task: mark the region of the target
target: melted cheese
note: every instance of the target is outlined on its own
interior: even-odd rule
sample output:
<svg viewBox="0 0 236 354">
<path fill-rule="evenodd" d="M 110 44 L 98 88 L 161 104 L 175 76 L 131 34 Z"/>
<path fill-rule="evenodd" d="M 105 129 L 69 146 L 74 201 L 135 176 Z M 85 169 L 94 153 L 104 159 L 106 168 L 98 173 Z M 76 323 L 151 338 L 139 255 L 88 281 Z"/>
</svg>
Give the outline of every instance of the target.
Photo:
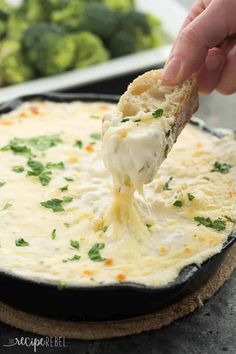
<svg viewBox="0 0 236 354">
<path fill-rule="evenodd" d="M 104 163 L 113 176 L 115 189 L 126 190 L 127 184 L 137 190 L 142 194 L 143 190 L 143 185 L 151 182 L 159 167 L 166 157 L 168 152 L 173 147 L 172 129 L 174 122 L 174 118 L 160 117 L 155 118 L 151 112 L 145 113 L 141 111 L 137 115 L 124 118 L 118 114 L 111 115 L 107 114 L 104 121 L 103 128 L 104 132 L 103 141 L 103 153 Z"/>
<path fill-rule="evenodd" d="M 57 134 L 62 141 L 42 151 L 31 146 L 34 158 L 44 164 L 64 162 L 65 169 L 51 169 L 51 182 L 45 186 L 41 184 L 38 176 L 27 176 L 27 171 L 31 169 L 27 164 L 28 157 L 8 149 L 0 149 L 0 182 L 7 182 L 0 187 L 0 268 L 21 276 L 53 282 L 77 285 L 88 284 L 111 283 L 125 281 L 154 285 L 163 285 L 173 280 L 184 266 L 194 262 L 198 264 L 220 251 L 224 241 L 233 228 L 233 223 L 224 219 L 225 215 L 236 218 L 235 198 L 236 194 L 236 143 L 231 133 L 221 140 L 189 125 L 181 135 L 151 183 L 145 186 L 146 202 L 136 191 L 131 205 L 127 205 L 126 193 L 118 193 L 119 203 L 112 205 L 113 181 L 103 164 L 99 133 L 101 129 L 101 118 L 106 112 L 110 114 L 115 111 L 115 106 L 104 103 L 69 103 L 33 102 L 23 104 L 14 111 L 1 116 L 0 123 L 1 148 L 7 145 L 14 138 L 28 139 L 41 135 Z M 134 174 L 143 167 L 134 152 L 140 143 L 144 145 L 144 160 L 146 161 L 146 138 L 140 136 L 139 126 L 135 128 L 133 139 L 133 166 L 124 166 L 127 175 Z M 214 220 L 221 218 L 225 221 L 225 229 L 220 231 L 198 224 L 194 219 L 197 215 Z M 55 212 L 51 209 L 45 207 L 40 203 L 53 199 L 63 200 L 64 195 L 74 198 L 69 202 L 63 202 L 63 211 Z M 217 161 L 232 165 L 228 173 L 210 172 Z M 101 261 L 96 261 L 89 256 L 89 252 L 97 244 L 102 245 L 99 251 Z M 21 173 L 16 173 L 11 169 L 15 166 L 23 166 L 25 170 Z M 29 244 L 24 247 L 15 245 L 20 238 Z M 122 127 L 122 135 L 135 122 L 131 122 Z M 79 242 L 79 249 L 71 246 L 71 240 Z M 181 200 L 182 207 L 174 206 L 175 200 Z M 188 194 L 194 195 L 194 200 L 189 201 Z M 55 229 L 55 237 L 51 237 Z M 148 137 L 152 138 L 150 130 Z M 142 175 L 145 182 L 147 177 Z M 125 211 L 129 211 L 128 218 Z"/>
</svg>

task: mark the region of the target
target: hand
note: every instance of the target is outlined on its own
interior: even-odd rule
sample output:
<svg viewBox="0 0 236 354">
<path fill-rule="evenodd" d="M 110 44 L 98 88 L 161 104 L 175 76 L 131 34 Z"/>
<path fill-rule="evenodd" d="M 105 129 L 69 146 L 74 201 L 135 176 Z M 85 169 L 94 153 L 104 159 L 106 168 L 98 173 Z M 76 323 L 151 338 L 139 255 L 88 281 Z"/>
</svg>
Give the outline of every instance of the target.
<svg viewBox="0 0 236 354">
<path fill-rule="evenodd" d="M 211 92 L 215 89 L 221 93 L 227 95 L 236 92 L 236 0 L 198 0 L 191 10 L 180 31 L 175 42 L 170 55 L 163 72 L 162 77 L 163 83 L 170 85 L 175 85 L 180 83 L 190 76 L 191 74 L 196 73 L 199 85 L 199 91 L 203 94 L 207 94 Z"/>
</svg>

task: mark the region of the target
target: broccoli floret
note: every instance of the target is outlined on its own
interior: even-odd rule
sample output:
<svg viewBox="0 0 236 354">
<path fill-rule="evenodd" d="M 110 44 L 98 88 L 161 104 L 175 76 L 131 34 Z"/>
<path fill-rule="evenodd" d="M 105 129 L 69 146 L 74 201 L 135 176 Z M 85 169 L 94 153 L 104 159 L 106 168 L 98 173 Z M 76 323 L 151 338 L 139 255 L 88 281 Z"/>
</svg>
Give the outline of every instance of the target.
<svg viewBox="0 0 236 354">
<path fill-rule="evenodd" d="M 120 30 L 114 34 L 109 44 L 109 49 L 111 53 L 112 57 L 118 57 L 131 54 L 137 51 L 135 40 L 133 33 L 125 31 L 126 30 Z"/>
<path fill-rule="evenodd" d="M 45 0 L 41 1 L 35 0 L 23 0 L 23 2 L 19 9 L 19 13 L 23 14 L 27 20 L 31 22 L 35 22 L 42 21 L 46 19 L 46 15 L 45 13 L 43 4 Z"/>
<path fill-rule="evenodd" d="M 11 13 L 14 9 L 14 7 L 9 4 L 9 3 L 4 0 L 0 0 L 0 18 L 2 19 L 6 19 Z"/>
<path fill-rule="evenodd" d="M 86 67 L 106 61 L 109 57 L 109 55 L 103 44 L 103 43 L 99 37 L 89 32 L 83 31 L 77 34 L 73 34 L 69 37 L 74 41 L 76 48 L 76 53 L 75 58 L 74 67 L 79 68 Z"/>
<path fill-rule="evenodd" d="M 115 57 L 130 54 L 139 51 L 156 47 L 163 43 L 163 37 L 165 42 L 166 41 L 163 33 L 160 21 L 156 17 L 135 11 L 130 11 L 121 15 L 119 25 L 120 30 L 116 32 L 110 40 L 108 46 L 111 52 L 113 57 Z"/>
<path fill-rule="evenodd" d="M 22 16 L 17 12 L 13 12 L 9 17 L 8 19 L 7 26 L 7 36 L 9 39 L 16 40 L 20 40 L 22 37 L 24 33 L 29 26 L 30 25 L 28 21 Z"/>
<path fill-rule="evenodd" d="M 103 0 L 105 5 L 110 8 L 116 11 L 127 12 L 133 10 L 134 10 L 134 0 Z"/>
<path fill-rule="evenodd" d="M 75 45 L 73 41 L 69 40 L 63 28 L 54 24 L 39 23 L 30 26 L 24 34 L 22 41 L 23 48 L 24 48 L 26 57 L 31 64 L 38 72 L 40 74 L 44 76 L 59 73 L 71 68 L 73 62 L 75 57 Z"/>
<path fill-rule="evenodd" d="M 81 22 L 84 15 L 84 9 L 85 5 L 83 2 L 76 0 L 72 0 L 65 2 L 65 3 L 63 8 L 58 8 L 51 12 L 51 13 L 50 17 L 51 21 L 55 23 L 71 30 L 76 30 Z"/>
<path fill-rule="evenodd" d="M 105 40 L 111 37 L 115 32 L 119 23 L 119 15 L 114 11 L 106 7 L 103 3 L 95 2 L 90 2 L 85 4 L 84 16 L 82 23 L 80 27 L 83 30 L 91 32 L 97 35 Z"/>
<path fill-rule="evenodd" d="M 19 42 L 10 40 L 3 40 L 0 45 L 0 84 L 4 85 L 21 83 L 22 82 L 32 79 L 34 74 L 32 69 L 25 61 L 22 54 L 21 49 Z"/>
<path fill-rule="evenodd" d="M 7 29 L 7 21 L 10 14 L 13 10 L 13 8 L 7 3 L 3 0 L 0 0 L 0 38 L 1 40 L 4 36 L 5 37 Z"/>
</svg>

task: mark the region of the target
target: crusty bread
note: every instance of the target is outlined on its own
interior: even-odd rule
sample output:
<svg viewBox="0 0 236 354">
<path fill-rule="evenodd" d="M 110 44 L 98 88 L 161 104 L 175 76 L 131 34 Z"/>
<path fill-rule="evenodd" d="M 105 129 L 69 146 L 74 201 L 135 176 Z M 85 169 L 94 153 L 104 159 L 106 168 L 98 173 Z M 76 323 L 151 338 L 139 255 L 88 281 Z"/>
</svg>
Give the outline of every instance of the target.
<svg viewBox="0 0 236 354">
<path fill-rule="evenodd" d="M 162 84 L 161 75 L 162 70 L 152 70 L 136 78 L 129 86 L 126 92 L 121 97 L 117 108 L 122 112 L 124 117 L 129 116 L 134 116 L 140 111 L 148 112 L 153 111 L 159 108 L 163 109 L 165 117 L 175 117 L 176 121 L 174 133 L 176 139 L 193 114 L 198 108 L 198 97 L 197 82 L 193 76 L 180 85 L 176 86 L 167 86 Z"/>
</svg>

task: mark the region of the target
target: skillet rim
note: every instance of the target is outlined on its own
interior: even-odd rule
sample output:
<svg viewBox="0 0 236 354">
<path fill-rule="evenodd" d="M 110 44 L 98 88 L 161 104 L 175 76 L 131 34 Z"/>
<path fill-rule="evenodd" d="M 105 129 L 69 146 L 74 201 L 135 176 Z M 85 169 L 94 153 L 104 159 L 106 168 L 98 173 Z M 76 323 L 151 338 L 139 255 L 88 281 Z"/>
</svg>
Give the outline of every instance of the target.
<svg viewBox="0 0 236 354">
<path fill-rule="evenodd" d="M 183 286 L 187 283 L 192 280 L 195 275 L 202 270 L 202 268 L 209 265 L 209 263 L 213 263 L 216 258 L 221 255 L 224 255 L 227 251 L 236 241 L 236 228 L 234 228 L 225 241 L 220 252 L 211 257 L 206 260 L 199 266 L 193 263 L 183 267 L 176 278 L 172 281 L 162 286 L 150 286 L 140 283 L 131 282 L 113 283 L 101 285 L 70 285 L 69 283 L 65 283 L 65 288 L 60 289 L 61 282 L 57 282 L 42 280 L 35 278 L 30 278 L 18 275 L 13 272 L 0 269 L 0 278 L 2 276 L 7 277 L 12 280 L 27 282 L 28 284 L 37 285 L 49 288 L 67 291 L 97 291 L 116 290 L 120 289 L 125 290 L 130 290 L 148 293 L 162 292 Z M 117 103 L 119 96 L 117 95 L 90 93 L 62 93 L 52 92 L 50 93 L 37 94 L 21 96 L 12 100 L 10 100 L 0 105 L 0 115 L 11 112 L 13 110 L 23 103 L 34 100 L 48 100 L 54 102 L 71 102 L 79 100 L 86 102 L 104 101 L 110 103 Z M 221 139 L 224 135 L 216 130 L 203 125 L 194 120 L 189 122 L 206 132 Z"/>
</svg>

